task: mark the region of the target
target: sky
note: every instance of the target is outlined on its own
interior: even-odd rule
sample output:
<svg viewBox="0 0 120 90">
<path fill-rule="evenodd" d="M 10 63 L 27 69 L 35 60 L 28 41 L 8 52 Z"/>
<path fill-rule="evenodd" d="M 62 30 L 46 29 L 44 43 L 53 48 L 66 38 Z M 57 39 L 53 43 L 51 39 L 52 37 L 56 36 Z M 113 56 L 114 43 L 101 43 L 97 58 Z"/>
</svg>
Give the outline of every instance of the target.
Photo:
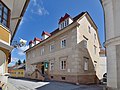
<svg viewBox="0 0 120 90">
<path fill-rule="evenodd" d="M 65 13 L 67 13 L 72 17 L 74 17 L 82 12 L 83 12 L 87 11 L 90 15 L 96 24 L 98 28 L 99 35 L 101 44 L 103 45 L 104 39 L 104 16 L 102 7 L 99 1 L 100 0 L 30 0 L 30 1 L 29 5 L 21 22 L 18 29 L 13 41 L 19 41 L 20 39 L 21 38 L 25 40 L 27 40 L 27 45 L 23 47 L 17 49 L 13 49 L 12 54 L 12 59 L 10 64 L 9 65 L 9 66 L 13 66 L 19 59 L 22 61 L 25 59 L 26 59 L 24 51 L 28 48 L 28 45 L 29 41 L 34 39 L 34 37 L 42 38 L 41 37 L 41 33 L 44 31 L 51 32 L 58 28 L 58 23 L 61 16 L 64 16 Z"/>
</svg>

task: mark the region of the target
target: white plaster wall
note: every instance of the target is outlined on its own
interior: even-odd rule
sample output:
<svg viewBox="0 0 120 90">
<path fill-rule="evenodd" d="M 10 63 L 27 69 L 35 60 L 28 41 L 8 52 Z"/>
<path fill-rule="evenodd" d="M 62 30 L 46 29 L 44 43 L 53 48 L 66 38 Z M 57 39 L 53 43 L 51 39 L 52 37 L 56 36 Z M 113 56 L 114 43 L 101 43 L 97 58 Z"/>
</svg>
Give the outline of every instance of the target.
<svg viewBox="0 0 120 90">
<path fill-rule="evenodd" d="M 104 74 L 107 73 L 107 58 L 105 57 L 100 57 L 100 60 L 98 62 L 99 74 L 98 72 L 99 79 L 102 79 Z"/>
<path fill-rule="evenodd" d="M 99 74 L 98 62 L 100 59 L 99 53 L 100 51 L 100 46 L 98 37 L 99 37 L 96 31 L 98 31 L 94 29 L 96 28 L 93 28 L 93 27 L 86 17 L 85 15 L 80 21 L 79 20 L 80 25 L 77 30 L 77 41 L 78 45 L 81 41 L 85 40 L 83 36 L 84 35 L 87 39 L 88 37 L 87 44 L 87 48 L 88 52 L 90 55 L 90 57 L 92 61 L 93 65 L 95 65 L 94 61 L 96 61 L 97 62 L 96 67 L 96 74 L 98 77 L 99 78 L 100 78 L 98 74 Z M 94 44 L 97 48 L 96 51 L 96 55 L 94 52 Z M 91 32 L 90 34 L 89 31 L 88 26 L 92 29 L 90 30 Z M 94 34 L 96 34 L 96 40 L 94 40 Z"/>
</svg>

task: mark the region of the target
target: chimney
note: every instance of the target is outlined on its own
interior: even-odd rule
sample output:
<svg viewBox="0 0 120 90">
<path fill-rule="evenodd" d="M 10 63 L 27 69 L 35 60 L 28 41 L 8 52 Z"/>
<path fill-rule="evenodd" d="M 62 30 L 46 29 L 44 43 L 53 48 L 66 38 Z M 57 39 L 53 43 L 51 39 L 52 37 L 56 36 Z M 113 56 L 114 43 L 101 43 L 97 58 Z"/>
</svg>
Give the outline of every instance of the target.
<svg viewBox="0 0 120 90">
<path fill-rule="evenodd" d="M 51 34 L 47 32 L 43 31 L 42 35 L 43 39 L 44 40 L 51 36 Z"/>
</svg>

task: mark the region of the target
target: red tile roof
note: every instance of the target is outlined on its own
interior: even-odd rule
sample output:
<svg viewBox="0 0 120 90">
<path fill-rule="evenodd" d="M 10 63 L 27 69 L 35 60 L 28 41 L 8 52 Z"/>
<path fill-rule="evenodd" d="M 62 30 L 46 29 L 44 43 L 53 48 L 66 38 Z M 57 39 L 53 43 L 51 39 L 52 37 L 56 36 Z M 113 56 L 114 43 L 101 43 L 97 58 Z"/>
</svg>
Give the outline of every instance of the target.
<svg viewBox="0 0 120 90">
<path fill-rule="evenodd" d="M 35 36 L 34 41 L 40 41 L 41 43 L 42 40 L 36 37 Z"/>
<path fill-rule="evenodd" d="M 51 36 L 51 34 L 47 32 L 43 31 L 42 36 L 45 35 Z"/>
<path fill-rule="evenodd" d="M 62 16 L 59 21 L 59 24 L 69 17 L 70 17 L 70 15 L 66 13 L 63 18 Z"/>
<path fill-rule="evenodd" d="M 31 43 L 35 43 L 34 42 L 32 39 L 29 43 L 30 46 Z"/>
</svg>

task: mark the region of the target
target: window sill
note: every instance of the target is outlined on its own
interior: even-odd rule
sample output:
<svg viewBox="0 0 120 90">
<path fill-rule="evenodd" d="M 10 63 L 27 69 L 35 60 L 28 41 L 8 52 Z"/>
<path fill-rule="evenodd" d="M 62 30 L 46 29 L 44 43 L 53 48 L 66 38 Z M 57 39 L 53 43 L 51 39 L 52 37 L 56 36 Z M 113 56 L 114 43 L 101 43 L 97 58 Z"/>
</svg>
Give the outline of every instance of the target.
<svg viewBox="0 0 120 90">
<path fill-rule="evenodd" d="M 7 31 L 10 32 L 12 31 L 4 25 L 0 23 L 0 27 L 1 27 Z"/>
</svg>

